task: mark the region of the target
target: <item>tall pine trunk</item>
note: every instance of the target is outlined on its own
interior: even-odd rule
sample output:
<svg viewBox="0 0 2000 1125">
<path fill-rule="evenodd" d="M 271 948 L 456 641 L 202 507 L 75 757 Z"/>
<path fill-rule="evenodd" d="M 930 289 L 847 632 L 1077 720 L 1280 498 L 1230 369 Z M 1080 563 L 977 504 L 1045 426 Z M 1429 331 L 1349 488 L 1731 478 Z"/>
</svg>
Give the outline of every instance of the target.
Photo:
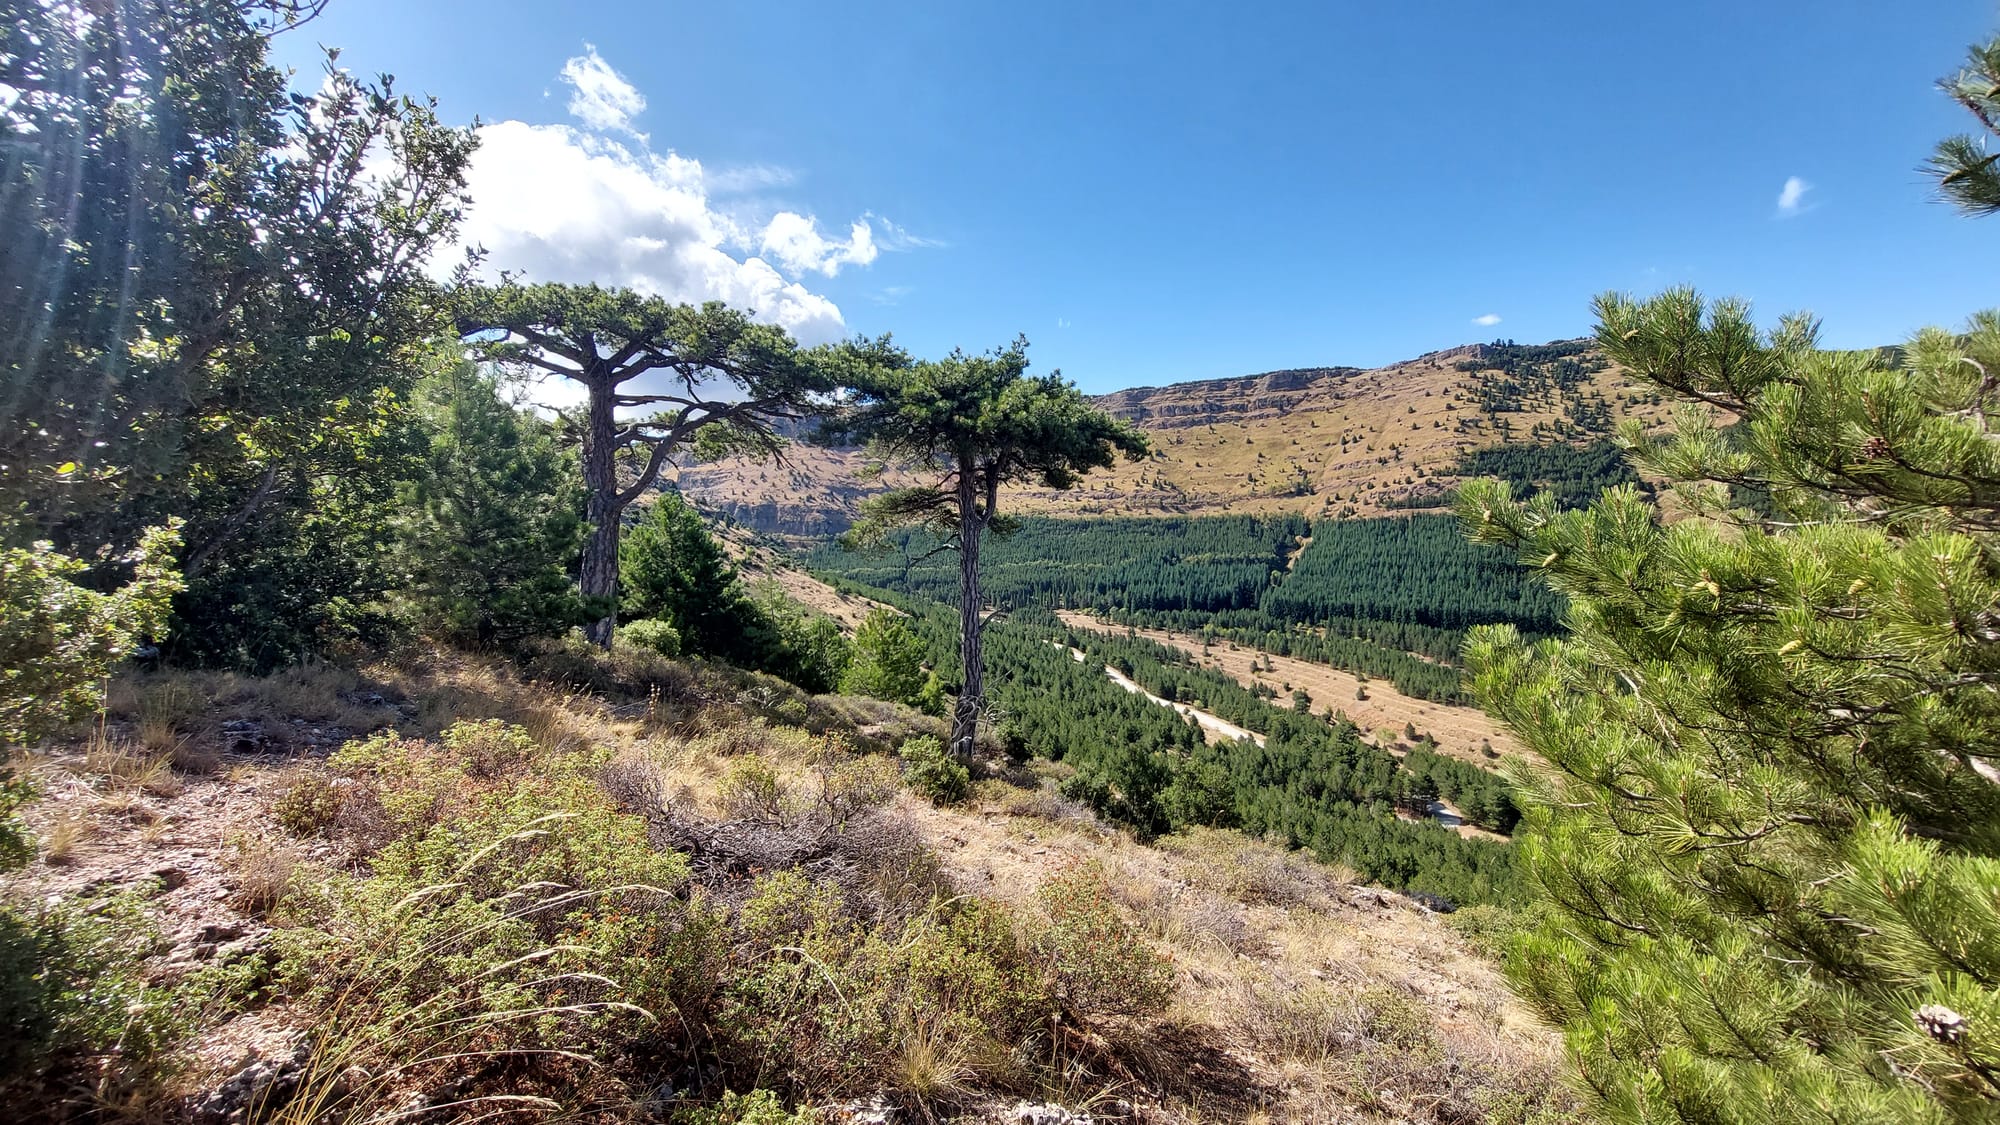
<svg viewBox="0 0 2000 1125">
<path fill-rule="evenodd" d="M 955 707 L 951 735 L 952 752 L 966 762 L 973 758 L 978 719 L 983 706 L 983 662 L 981 629 L 982 603 L 979 578 L 979 552 L 986 515 L 979 510 L 977 484 L 972 466 L 961 461 L 957 491 L 960 538 L 961 659 L 963 682 Z"/>
<path fill-rule="evenodd" d="M 616 439 L 614 413 L 614 385 L 602 378 L 589 381 L 588 418 L 582 446 L 583 474 L 587 489 L 586 518 L 589 531 L 584 547 L 578 589 L 588 605 L 591 599 L 603 599 L 611 607 L 606 615 L 585 628 L 589 641 L 609 649 L 616 624 L 616 599 L 622 514 L 616 469 Z"/>
</svg>

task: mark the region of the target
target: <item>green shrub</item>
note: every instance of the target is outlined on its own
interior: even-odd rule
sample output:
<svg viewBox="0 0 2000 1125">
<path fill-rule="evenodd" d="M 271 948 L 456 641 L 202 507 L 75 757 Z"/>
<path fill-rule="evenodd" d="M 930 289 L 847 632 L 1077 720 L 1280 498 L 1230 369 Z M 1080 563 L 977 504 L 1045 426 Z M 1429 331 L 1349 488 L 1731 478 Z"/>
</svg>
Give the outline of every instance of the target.
<svg viewBox="0 0 2000 1125">
<path fill-rule="evenodd" d="M 460 764 L 447 760 L 437 744 L 384 731 L 363 740 L 348 742 L 328 759 L 329 768 L 362 786 L 351 800 L 378 805 L 384 825 L 382 842 L 424 831 L 461 809 L 472 788 L 469 772 Z"/>
<path fill-rule="evenodd" d="M 765 819 L 777 819 L 783 810 L 783 786 L 775 770 L 760 756 L 752 754 L 733 760 L 718 784 L 718 793 L 724 806 L 732 816 Z"/>
<path fill-rule="evenodd" d="M 1468 943 L 1485 956 L 1497 959 L 1503 955 L 1507 944 L 1515 935 L 1528 929 L 1528 920 L 1518 911 L 1490 904 L 1477 904 L 1461 908 L 1445 917 L 1446 924 L 1467 939 Z"/>
<path fill-rule="evenodd" d="M 273 814 L 282 829 L 295 836 L 308 837 L 324 834 L 335 823 L 345 803 L 345 797 L 328 776 L 320 773 L 309 773 L 298 778 L 280 794 L 273 805 Z"/>
<path fill-rule="evenodd" d="M 936 805 L 951 805 L 963 800 L 970 790 L 970 775 L 966 767 L 947 753 L 941 740 L 931 736 L 919 736 L 905 741 L 899 751 L 899 756 L 904 764 L 904 779 L 910 789 Z"/>
<path fill-rule="evenodd" d="M 816 1111 L 803 1106 L 792 1112 L 786 1111 L 779 1096 L 769 1089 L 757 1089 L 745 1094 L 726 1092 L 715 1106 L 683 1109 L 673 1115 L 674 1125 L 815 1125 L 822 1119 Z"/>
<path fill-rule="evenodd" d="M 147 985 L 142 962 L 157 938 L 134 894 L 88 903 L 72 900 L 34 908 L 0 907 L 0 1093 L 32 1098 L 55 1090 L 66 1074 L 95 1086 L 101 1098 L 158 1088 L 170 1074 L 174 1050 L 188 1032 L 187 1005 L 175 1002 L 170 990 Z"/>
<path fill-rule="evenodd" d="M 1111 899 L 1108 877 L 1101 864 L 1077 863 L 1056 873 L 1037 891 L 1045 922 L 1035 937 L 1055 975 L 1060 1000 L 1070 1012 L 1083 1016 L 1098 1014 L 1144 1016 L 1162 1011 L 1172 997 L 1175 980 L 1172 960 L 1148 947 L 1135 929 L 1122 919 Z"/>
<path fill-rule="evenodd" d="M 902 614 L 884 608 L 872 611 L 858 629 L 853 642 L 853 655 L 840 681 L 840 691 L 906 704 L 933 715 L 943 715 L 943 687 L 937 676 L 923 667 L 928 647 Z"/>
<path fill-rule="evenodd" d="M 683 649 L 680 632 L 668 621 L 656 618 L 647 618 L 630 622 L 619 627 L 616 640 L 626 645 L 648 650 L 666 657 L 678 657 Z"/>
<path fill-rule="evenodd" d="M 440 734 L 439 740 L 471 777 L 492 779 L 527 763 L 537 755 L 540 747 L 524 728 L 496 719 L 476 721 L 463 720 L 454 723 Z"/>
<path fill-rule="evenodd" d="M 161 528 L 147 532 L 137 556 L 132 583 L 107 595 L 79 584 L 88 564 L 55 552 L 47 542 L 26 549 L 0 548 L 0 667 L 7 671 L 0 683 L 0 750 L 33 743 L 63 723 L 81 718 L 103 707 L 103 684 L 108 671 L 145 637 L 163 630 L 170 600 L 183 586 L 173 562 L 181 541 L 177 529 Z"/>
<path fill-rule="evenodd" d="M 397 1094 L 385 1080 L 358 1090 L 336 1091 L 339 1073 L 355 1064 L 382 1074 L 381 1063 L 430 1056 L 467 1060 L 512 1058 L 508 1092 L 569 1090 L 609 1044 L 635 1043 L 661 1025 L 656 1012 L 672 1013 L 714 988 L 717 915 L 699 896 L 683 900 L 689 869 L 684 856 L 651 848 L 643 818 L 618 813 L 586 772 L 557 762 L 527 779 L 470 796 L 463 809 L 429 824 L 416 823 L 376 854 L 367 876 L 338 876 L 294 894 L 287 909 L 296 923 L 272 934 L 281 991 L 317 1015 L 314 1081 L 327 1084 L 314 1095 L 347 1100 L 345 1111 L 372 1111 Z"/>
<path fill-rule="evenodd" d="M 1358 999 L 1365 1013 L 1365 1031 L 1371 1038 L 1406 1052 L 1435 1045 L 1438 1035 L 1435 1017 L 1420 1001 L 1406 993 L 1387 987 L 1375 987 L 1364 991 Z"/>
<path fill-rule="evenodd" d="M 811 752 L 810 767 L 818 783 L 818 798 L 833 825 L 842 826 L 859 813 L 888 801 L 900 786 L 897 771 L 885 756 L 857 754 L 840 734 L 828 734 L 819 740 Z"/>
<path fill-rule="evenodd" d="M 905 1032 L 921 1025 L 950 1041 L 984 1043 L 998 1049 L 981 1053 L 1002 1054 L 1048 1026 L 1056 1005 L 1034 951 L 1021 940 L 1005 907 L 976 900 L 960 900 L 913 922 L 904 935 L 892 976 L 903 990 L 897 1010 Z"/>
<path fill-rule="evenodd" d="M 838 887 L 814 881 L 796 870 L 781 870 L 761 877 L 738 915 L 739 961 L 733 967 L 716 1025 L 729 1031 L 722 1052 L 731 1068 L 749 1077 L 780 1076 L 792 1088 L 813 1092 L 857 1090 L 878 1074 L 892 1039 L 888 1016 L 875 987 L 867 983 L 865 932 L 843 913 Z"/>
</svg>

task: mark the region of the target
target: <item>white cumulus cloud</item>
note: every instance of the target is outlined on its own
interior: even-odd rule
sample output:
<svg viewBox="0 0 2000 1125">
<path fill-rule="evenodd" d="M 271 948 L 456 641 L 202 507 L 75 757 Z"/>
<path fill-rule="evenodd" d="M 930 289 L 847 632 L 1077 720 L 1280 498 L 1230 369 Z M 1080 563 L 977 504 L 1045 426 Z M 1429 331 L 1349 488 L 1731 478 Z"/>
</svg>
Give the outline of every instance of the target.
<svg viewBox="0 0 2000 1125">
<path fill-rule="evenodd" d="M 765 225 L 758 248 L 795 273 L 818 272 L 827 276 L 834 276 L 843 265 L 866 265 L 874 261 L 879 252 L 874 243 L 872 227 L 865 220 L 851 223 L 848 240 L 842 241 L 828 238 L 820 233 L 814 218 L 790 212 L 780 212 Z"/>
<path fill-rule="evenodd" d="M 751 231 L 711 205 L 700 162 L 671 153 L 659 155 L 563 126 L 506 121 L 484 127 L 467 182 L 472 199 L 460 240 L 486 249 L 486 272 L 510 271 L 530 280 L 625 286 L 680 302 L 719 300 L 786 329 L 804 343 L 826 342 L 844 335 L 843 315 L 831 300 L 810 290 L 759 256 L 738 257 L 730 251 L 751 241 Z"/>
<path fill-rule="evenodd" d="M 513 119 L 483 126 L 466 181 L 471 203 L 458 238 L 461 246 L 485 249 L 481 272 L 489 278 L 506 271 L 528 282 L 594 283 L 646 292 L 680 303 L 718 300 L 785 329 L 806 345 L 836 340 L 847 334 L 840 308 L 804 283 L 808 276 L 834 277 L 843 268 L 868 266 L 883 253 L 927 244 L 867 211 L 838 235 L 823 231 L 814 216 L 742 194 L 791 184 L 792 173 L 773 165 L 717 170 L 672 151 L 658 152 L 630 124 L 647 100 L 587 44 L 584 53 L 566 62 L 561 77 L 574 91 L 568 105 L 579 125 L 534 124 Z M 448 251 L 434 260 L 438 270 L 450 269 L 459 255 Z"/>
<path fill-rule="evenodd" d="M 1471 323 L 1478 326 L 1489 327 L 1500 324 L 1503 318 L 1497 314 L 1489 313 L 1472 318 Z"/>
<path fill-rule="evenodd" d="M 1789 217 L 1800 213 L 1804 208 L 1804 198 L 1812 189 L 1812 185 L 1797 176 L 1791 176 L 1785 181 L 1777 200 L 1777 209 L 1780 217 Z"/>
<path fill-rule="evenodd" d="M 595 46 L 585 43 L 585 53 L 566 60 L 560 78 L 573 89 L 568 104 L 569 112 L 591 128 L 602 131 L 625 132 L 644 140 L 643 136 L 632 129 L 631 120 L 646 108 L 646 99 L 634 86 L 600 57 Z"/>
</svg>

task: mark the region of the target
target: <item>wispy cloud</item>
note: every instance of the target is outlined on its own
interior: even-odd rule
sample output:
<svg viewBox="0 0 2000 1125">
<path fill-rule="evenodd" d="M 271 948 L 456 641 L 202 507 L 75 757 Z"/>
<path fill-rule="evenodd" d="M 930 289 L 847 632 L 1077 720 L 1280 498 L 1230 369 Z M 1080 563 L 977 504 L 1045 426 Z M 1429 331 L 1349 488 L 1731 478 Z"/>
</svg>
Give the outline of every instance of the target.
<svg viewBox="0 0 2000 1125">
<path fill-rule="evenodd" d="M 1499 314 L 1489 313 L 1472 318 L 1471 324 L 1483 327 L 1490 327 L 1502 323 L 1502 318 Z"/>
<path fill-rule="evenodd" d="M 916 235 L 891 220 L 869 211 L 863 216 L 874 224 L 878 231 L 877 241 L 885 251 L 898 252 L 916 249 L 937 248 L 948 248 L 950 244 L 942 239 Z"/>
<path fill-rule="evenodd" d="M 600 131 L 625 133 L 644 141 L 646 137 L 632 129 L 631 120 L 646 109 L 646 99 L 634 86 L 600 57 L 593 45 L 586 42 L 584 54 L 567 59 L 561 72 L 561 79 L 573 88 L 567 110 L 589 127 Z"/>
<path fill-rule="evenodd" d="M 1068 318 L 1058 317 L 1056 322 L 1058 329 L 1067 329 L 1071 327 L 1072 323 Z"/>
<path fill-rule="evenodd" d="M 759 164 L 710 172 L 707 177 L 707 186 L 712 193 L 718 195 L 731 195 L 790 185 L 797 178 L 791 170 L 781 167 Z"/>
<path fill-rule="evenodd" d="M 1813 186 L 1798 176 L 1792 176 L 1787 178 L 1777 198 L 1777 215 L 1782 218 L 1792 217 L 1810 209 L 1805 200 L 1806 195 L 1813 190 Z"/>
<path fill-rule="evenodd" d="M 901 298 L 913 291 L 911 286 L 892 285 L 883 287 L 867 295 L 869 300 L 880 306 L 893 306 L 900 303 Z"/>
</svg>

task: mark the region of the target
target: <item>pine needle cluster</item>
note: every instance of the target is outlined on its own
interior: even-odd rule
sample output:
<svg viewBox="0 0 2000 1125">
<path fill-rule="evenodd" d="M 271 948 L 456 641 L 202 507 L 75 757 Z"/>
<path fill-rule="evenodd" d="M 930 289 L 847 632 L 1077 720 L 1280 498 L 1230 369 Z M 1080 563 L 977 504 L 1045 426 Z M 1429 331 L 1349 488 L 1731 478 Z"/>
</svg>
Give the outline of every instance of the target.
<svg viewBox="0 0 2000 1125">
<path fill-rule="evenodd" d="M 1630 1122 L 1965 1121 L 2000 1117 L 2000 591 L 2000 315 L 1980 315 L 1964 333 L 1926 330 L 1902 350 L 1854 353 L 1820 349 L 1815 324 L 1799 317 L 1760 333 L 1744 305 L 1677 290 L 1646 302 L 1600 297 L 1598 341 L 1618 364 L 1685 402 L 1672 435 L 1620 434 L 1639 468 L 1674 485 L 1657 507 L 1621 486 L 1584 511 L 1561 511 L 1548 496 L 1519 501 L 1502 481 L 1467 485 L 1456 507 L 1474 538 L 1511 547 L 1571 600 L 1568 638 L 1528 645 L 1508 626 L 1474 631 L 1466 653 L 1480 699 L 1552 767 L 1515 776 L 1528 831 L 1522 857 L 1547 910 L 1509 953 L 1516 989 L 1566 1034 L 1584 1086 L 1605 1118 Z"/>
</svg>

